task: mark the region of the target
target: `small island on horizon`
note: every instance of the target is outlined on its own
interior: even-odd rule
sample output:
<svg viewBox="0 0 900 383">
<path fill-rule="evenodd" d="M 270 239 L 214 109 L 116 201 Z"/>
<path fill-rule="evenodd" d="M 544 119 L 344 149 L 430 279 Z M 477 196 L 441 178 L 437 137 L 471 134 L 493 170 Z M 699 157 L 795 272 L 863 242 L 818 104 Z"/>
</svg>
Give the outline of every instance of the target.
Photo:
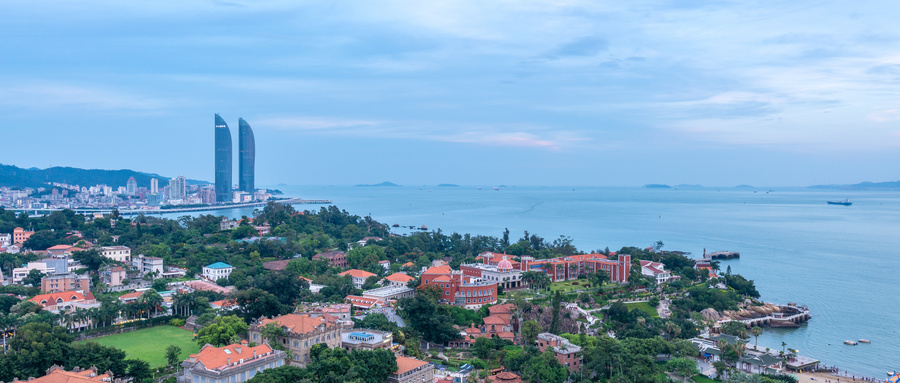
<svg viewBox="0 0 900 383">
<path fill-rule="evenodd" d="M 387 181 L 376 184 L 360 184 L 354 185 L 357 187 L 396 187 L 400 186 L 400 185 Z"/>
</svg>

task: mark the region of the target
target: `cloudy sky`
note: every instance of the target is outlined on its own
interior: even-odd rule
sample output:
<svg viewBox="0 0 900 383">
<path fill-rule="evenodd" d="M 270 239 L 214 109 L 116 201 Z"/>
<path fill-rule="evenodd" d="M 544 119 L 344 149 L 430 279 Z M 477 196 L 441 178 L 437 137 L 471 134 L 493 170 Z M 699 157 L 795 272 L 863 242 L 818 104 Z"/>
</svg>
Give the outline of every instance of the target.
<svg viewBox="0 0 900 383">
<path fill-rule="evenodd" d="M 900 180 L 900 29 L 896 28 L 900 5 L 897 1 L 499 1 L 171 1 L 41 1 L 0 3 L 0 108 L 3 118 L 1 162 L 26 167 L 125 168 L 209 180 L 213 179 L 213 113 L 221 113 L 236 136 L 239 116 L 249 121 L 257 136 L 257 184 L 350 184 L 389 181 L 407 185 L 447 183 L 474 185 L 641 185 L 647 183 L 780 186 Z"/>
</svg>

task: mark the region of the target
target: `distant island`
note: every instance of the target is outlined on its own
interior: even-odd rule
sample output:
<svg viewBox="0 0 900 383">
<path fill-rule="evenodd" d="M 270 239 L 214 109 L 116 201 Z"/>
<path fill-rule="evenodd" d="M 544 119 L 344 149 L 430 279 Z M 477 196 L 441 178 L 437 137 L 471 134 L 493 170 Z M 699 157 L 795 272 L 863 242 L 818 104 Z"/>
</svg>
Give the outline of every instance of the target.
<svg viewBox="0 0 900 383">
<path fill-rule="evenodd" d="M 439 184 L 438 187 L 460 187 L 459 185 L 455 184 Z"/>
<path fill-rule="evenodd" d="M 807 188 L 820 189 L 832 189 L 855 190 L 860 190 L 877 189 L 881 190 L 890 189 L 900 189 L 900 181 L 878 182 L 867 182 L 869 181 L 855 184 L 846 184 L 816 185 L 810 186 Z"/>
<path fill-rule="evenodd" d="M 648 184 L 643 186 L 646 188 L 657 189 L 667 189 L 671 188 L 671 186 L 664 184 Z"/>
<path fill-rule="evenodd" d="M 742 189 L 751 189 L 755 188 L 751 185 L 741 184 L 743 185 L 739 185 L 735 186 L 735 188 Z"/>
<path fill-rule="evenodd" d="M 266 193 L 274 195 L 282 195 L 283 193 L 281 190 L 277 189 L 270 189 L 266 188 Z"/>
<path fill-rule="evenodd" d="M 114 188 L 125 186 L 130 177 L 134 177 L 138 184 L 148 185 L 151 178 L 156 178 L 164 184 L 173 177 L 162 176 L 157 174 L 141 172 L 127 169 L 115 170 L 93 169 L 84 169 L 69 167 L 51 167 L 46 169 L 32 168 L 25 169 L 12 165 L 0 164 L 0 186 L 26 188 L 48 187 L 47 183 L 52 182 L 83 186 L 106 185 Z M 206 181 L 187 179 L 187 184 L 203 185 L 210 183 Z"/>
<path fill-rule="evenodd" d="M 377 184 L 360 184 L 354 185 L 357 187 L 396 187 L 401 186 L 394 183 L 385 181 Z"/>
</svg>

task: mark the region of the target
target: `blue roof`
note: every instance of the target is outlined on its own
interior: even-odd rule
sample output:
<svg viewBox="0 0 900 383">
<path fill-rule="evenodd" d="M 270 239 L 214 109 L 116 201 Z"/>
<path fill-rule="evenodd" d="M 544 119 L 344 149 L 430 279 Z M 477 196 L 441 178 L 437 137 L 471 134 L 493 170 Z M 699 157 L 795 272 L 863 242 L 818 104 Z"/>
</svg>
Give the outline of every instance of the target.
<svg viewBox="0 0 900 383">
<path fill-rule="evenodd" d="M 222 262 L 217 262 L 207 266 L 205 267 L 209 268 L 218 269 L 227 268 L 231 268 L 232 266 Z"/>
</svg>

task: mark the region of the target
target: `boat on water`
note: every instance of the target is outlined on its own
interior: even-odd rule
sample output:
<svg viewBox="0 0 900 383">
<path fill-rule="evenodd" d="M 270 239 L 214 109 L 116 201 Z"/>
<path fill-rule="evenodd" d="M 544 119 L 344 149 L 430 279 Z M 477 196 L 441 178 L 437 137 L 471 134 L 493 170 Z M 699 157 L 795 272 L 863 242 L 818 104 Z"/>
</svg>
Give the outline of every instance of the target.
<svg viewBox="0 0 900 383">
<path fill-rule="evenodd" d="M 866 339 L 858 339 L 858 342 L 861 343 L 871 343 L 870 340 Z"/>
<path fill-rule="evenodd" d="M 843 200 L 845 201 L 825 201 L 830 205 L 837 205 L 848 206 L 852 205 L 852 202 L 848 199 Z"/>
<path fill-rule="evenodd" d="M 858 345 L 858 342 L 851 340 L 846 340 L 845 339 L 844 344 L 848 345 L 852 345 L 854 346 Z"/>
<path fill-rule="evenodd" d="M 892 376 L 896 374 L 896 372 L 894 371 L 887 371 L 887 375 L 890 376 Z"/>
</svg>

